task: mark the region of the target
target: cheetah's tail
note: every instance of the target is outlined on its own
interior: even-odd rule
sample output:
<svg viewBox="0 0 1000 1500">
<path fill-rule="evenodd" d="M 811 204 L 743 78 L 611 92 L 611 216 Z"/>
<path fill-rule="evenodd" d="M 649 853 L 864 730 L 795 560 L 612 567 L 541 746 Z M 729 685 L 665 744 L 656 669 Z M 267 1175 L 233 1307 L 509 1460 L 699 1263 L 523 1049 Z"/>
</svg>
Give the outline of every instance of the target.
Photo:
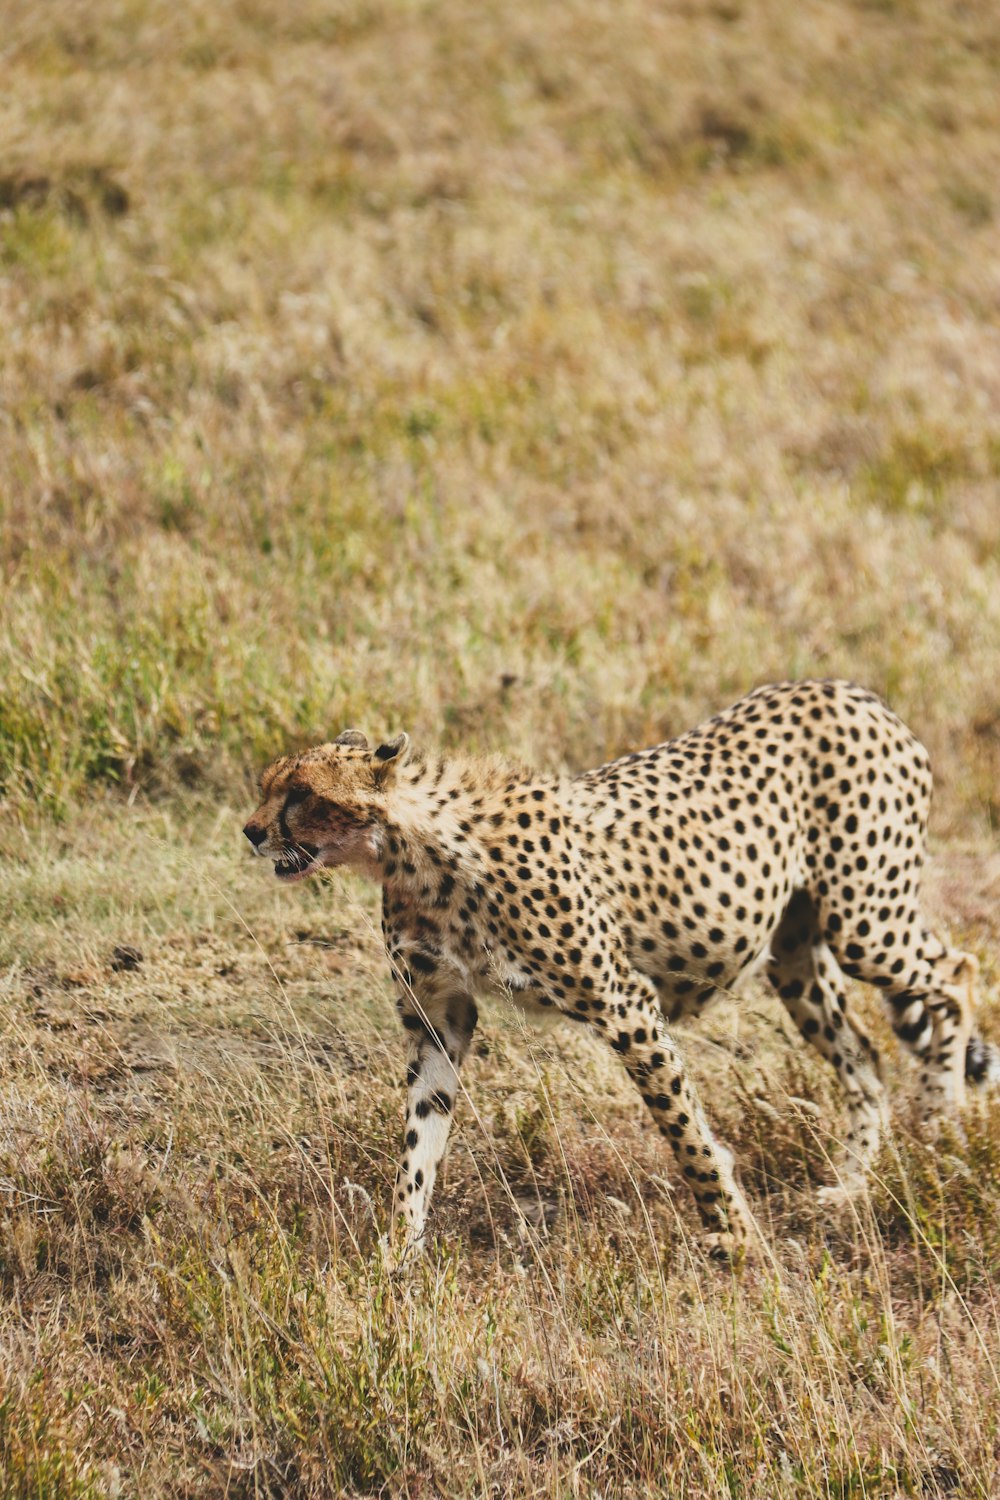
<svg viewBox="0 0 1000 1500">
<path fill-rule="evenodd" d="M 1000 1048 L 983 1040 L 975 1035 L 971 1035 L 967 1045 L 965 1063 L 965 1076 L 968 1083 L 978 1087 L 996 1086 L 1000 1081 Z"/>
</svg>

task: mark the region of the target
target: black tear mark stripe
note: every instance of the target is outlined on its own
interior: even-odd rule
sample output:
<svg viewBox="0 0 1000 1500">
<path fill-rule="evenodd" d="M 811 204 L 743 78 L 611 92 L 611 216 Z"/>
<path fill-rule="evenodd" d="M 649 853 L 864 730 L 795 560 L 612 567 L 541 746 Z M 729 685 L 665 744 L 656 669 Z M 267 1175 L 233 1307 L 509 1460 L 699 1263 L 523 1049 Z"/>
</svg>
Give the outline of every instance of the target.
<svg viewBox="0 0 1000 1500">
<path fill-rule="evenodd" d="M 288 846 L 294 843 L 294 841 L 287 819 L 288 796 L 282 804 L 278 819 L 279 828 L 282 838 Z"/>
</svg>

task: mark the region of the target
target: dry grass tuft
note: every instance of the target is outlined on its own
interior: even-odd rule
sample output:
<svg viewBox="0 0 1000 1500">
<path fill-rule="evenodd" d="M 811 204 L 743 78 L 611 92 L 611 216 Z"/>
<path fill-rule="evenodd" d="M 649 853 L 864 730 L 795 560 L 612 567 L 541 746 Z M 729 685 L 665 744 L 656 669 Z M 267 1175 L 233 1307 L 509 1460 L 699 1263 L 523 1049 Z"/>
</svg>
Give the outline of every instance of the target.
<svg viewBox="0 0 1000 1500">
<path fill-rule="evenodd" d="M 236 851 L 251 771 L 274 752 L 353 724 L 575 768 L 675 731 L 769 677 L 844 674 L 883 692 L 930 745 L 938 775 L 933 905 L 984 964 L 984 1031 L 997 1032 L 1000 571 L 997 7 L 916 0 L 475 6 L 467 0 L 90 0 L 4 7 L 0 188 L 0 914 L 0 1477 L 10 1496 L 442 1494 L 778 1497 L 992 1496 L 998 1463 L 998 1123 L 989 1104 L 939 1148 L 918 1139 L 898 1067 L 898 1136 L 857 1216 L 820 1216 L 837 1101 L 762 993 L 685 1042 L 772 1237 L 776 1262 L 730 1281 L 699 1261 L 635 1099 L 587 1037 L 527 1035 L 501 1011 L 484 1027 L 438 1207 L 439 1249 L 412 1285 L 388 1277 L 379 1247 L 398 1124 L 401 1059 L 368 897 L 337 883 L 282 894 L 244 874 Z"/>
</svg>

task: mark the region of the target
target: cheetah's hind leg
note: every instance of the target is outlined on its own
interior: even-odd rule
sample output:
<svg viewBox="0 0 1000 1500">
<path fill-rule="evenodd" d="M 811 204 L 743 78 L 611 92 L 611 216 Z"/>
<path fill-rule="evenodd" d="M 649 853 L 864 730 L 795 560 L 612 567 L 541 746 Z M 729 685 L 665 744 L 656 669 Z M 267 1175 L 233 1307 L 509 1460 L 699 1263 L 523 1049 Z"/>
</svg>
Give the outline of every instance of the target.
<svg viewBox="0 0 1000 1500">
<path fill-rule="evenodd" d="M 809 894 L 801 889 L 793 895 L 775 934 L 767 967 L 768 978 L 804 1037 L 834 1068 L 845 1094 L 849 1126 L 841 1161 L 834 1163 L 838 1181 L 820 1191 L 820 1200 L 829 1205 L 845 1202 L 863 1190 L 887 1120 L 886 1101 L 878 1066 L 878 1054 L 848 1009 L 842 973 L 819 933 L 815 908 Z"/>
</svg>

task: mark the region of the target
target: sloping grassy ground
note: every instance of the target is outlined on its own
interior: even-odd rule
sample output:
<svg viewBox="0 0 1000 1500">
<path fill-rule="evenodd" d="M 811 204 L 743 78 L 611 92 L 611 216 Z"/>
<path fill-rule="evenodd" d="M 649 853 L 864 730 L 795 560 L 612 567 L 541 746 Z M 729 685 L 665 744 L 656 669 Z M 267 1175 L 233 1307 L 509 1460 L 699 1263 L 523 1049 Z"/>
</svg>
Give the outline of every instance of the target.
<svg viewBox="0 0 1000 1500">
<path fill-rule="evenodd" d="M 402 1067 L 369 893 L 338 879 L 280 893 L 238 851 L 254 770 L 274 752 L 354 725 L 577 768 L 676 731 L 769 677 L 847 674 L 885 694 L 931 747 L 938 777 L 932 910 L 984 963 L 983 1031 L 997 1036 L 1000 575 L 1000 14 L 988 0 L 632 4 L 205 0 L 12 0 L 3 8 L 0 105 L 0 963 L 0 1474 L 10 1495 L 338 1495 L 992 1496 L 1000 1456 L 998 1122 L 989 1104 L 939 1148 L 918 1139 L 900 1064 L 897 1138 L 858 1216 L 820 1218 L 813 1199 L 842 1117 L 827 1083 L 762 994 L 719 1012 L 684 1044 L 771 1236 L 776 1259 L 735 1281 L 700 1262 L 639 1105 L 597 1047 L 576 1033 L 529 1036 L 500 1009 L 484 1026 L 436 1215 L 442 1246 L 410 1286 L 387 1277 L 378 1247 L 396 1148 Z"/>
</svg>

